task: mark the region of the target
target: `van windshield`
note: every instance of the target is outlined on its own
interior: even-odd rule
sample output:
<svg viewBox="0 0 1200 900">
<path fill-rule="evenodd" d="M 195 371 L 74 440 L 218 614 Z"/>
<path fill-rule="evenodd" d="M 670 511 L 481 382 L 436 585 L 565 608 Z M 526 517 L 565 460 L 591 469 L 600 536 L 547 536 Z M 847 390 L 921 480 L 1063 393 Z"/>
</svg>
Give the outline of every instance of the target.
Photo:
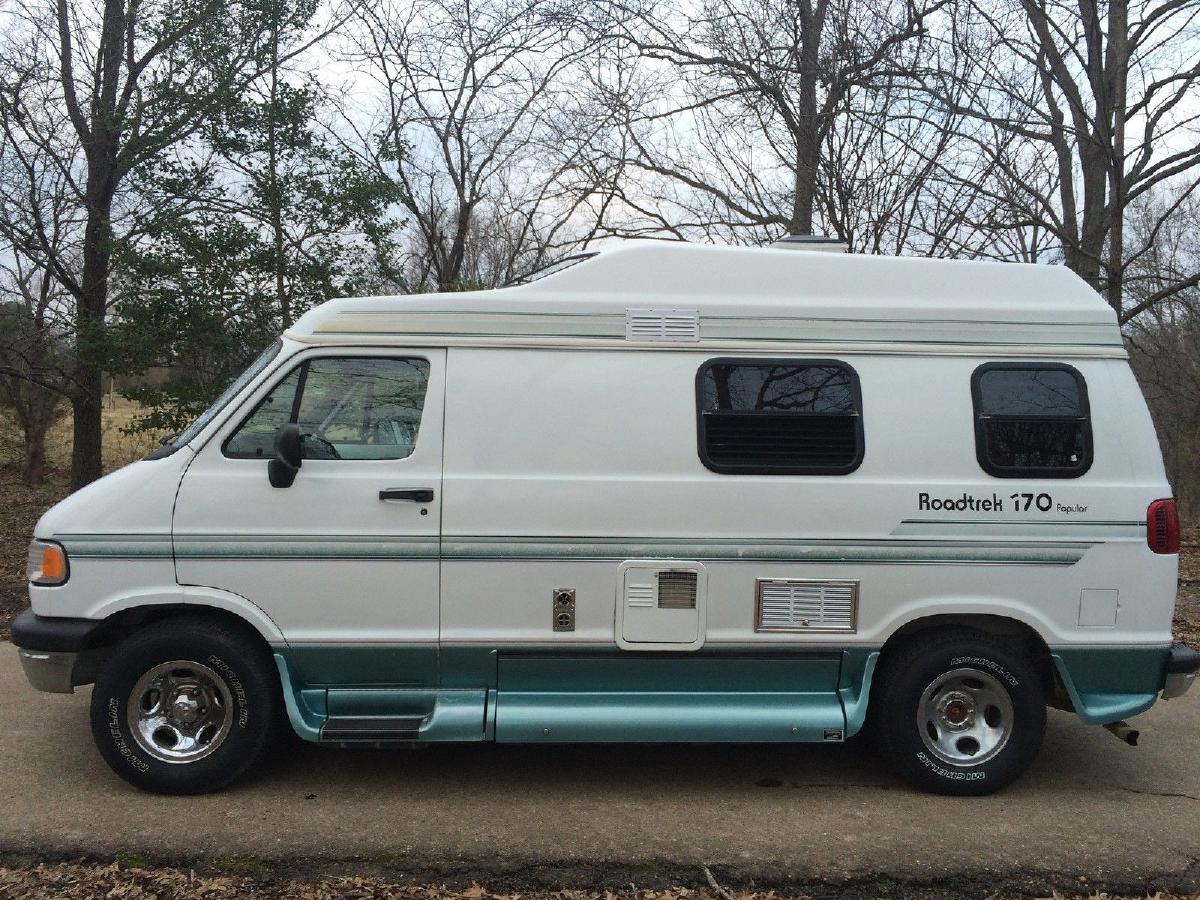
<svg viewBox="0 0 1200 900">
<path fill-rule="evenodd" d="M 276 340 L 257 357 L 238 377 L 234 379 L 212 404 L 197 417 L 185 430 L 164 443 L 174 447 L 183 446 L 195 437 L 216 415 L 221 409 L 270 363 L 281 350 L 282 340 Z"/>
</svg>

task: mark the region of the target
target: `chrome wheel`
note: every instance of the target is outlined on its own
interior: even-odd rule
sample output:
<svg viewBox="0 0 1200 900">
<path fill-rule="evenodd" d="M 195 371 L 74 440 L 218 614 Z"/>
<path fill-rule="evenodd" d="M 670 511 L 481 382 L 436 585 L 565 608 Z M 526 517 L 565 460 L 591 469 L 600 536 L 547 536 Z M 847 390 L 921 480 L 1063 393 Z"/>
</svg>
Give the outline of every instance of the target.
<svg viewBox="0 0 1200 900">
<path fill-rule="evenodd" d="M 209 667 L 193 661 L 173 660 L 153 667 L 139 679 L 131 693 L 127 707 L 127 715 L 130 731 L 141 749 L 155 758 L 168 763 L 191 763 L 210 755 L 221 745 L 228 734 L 233 720 L 233 700 L 226 683 Z"/>
<path fill-rule="evenodd" d="M 978 765 L 996 756 L 1004 747 L 1012 733 L 1014 714 L 1012 701 L 1007 691 L 993 675 L 974 668 L 959 668 L 946 673 L 933 681 L 923 693 L 918 708 L 917 725 L 926 748 L 942 762 L 957 765 Z"/>
</svg>

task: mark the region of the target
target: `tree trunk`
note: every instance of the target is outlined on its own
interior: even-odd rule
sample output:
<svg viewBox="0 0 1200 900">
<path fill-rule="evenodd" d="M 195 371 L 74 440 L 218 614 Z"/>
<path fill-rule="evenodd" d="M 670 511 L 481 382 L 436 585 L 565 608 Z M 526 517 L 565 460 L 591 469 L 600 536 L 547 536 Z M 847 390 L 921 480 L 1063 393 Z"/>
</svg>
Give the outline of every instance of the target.
<svg viewBox="0 0 1200 900">
<path fill-rule="evenodd" d="M 1126 0 L 1111 0 L 1109 11 L 1109 76 L 1112 99 L 1111 103 L 1113 156 L 1110 174 L 1110 197 L 1111 219 L 1108 260 L 1107 297 L 1109 303 L 1120 318 L 1123 307 L 1125 189 L 1125 123 L 1127 112 L 1128 34 L 1128 10 Z"/>
<path fill-rule="evenodd" d="M 793 206 L 788 229 L 790 235 L 812 235 L 817 173 L 820 158 L 817 83 L 822 70 L 818 54 L 824 22 L 826 5 L 820 1 L 814 11 L 807 3 L 802 5 L 800 13 L 801 19 L 800 74 L 796 113 L 799 133 L 795 135 L 796 147 Z"/>
<path fill-rule="evenodd" d="M 78 489 L 99 478 L 102 472 L 101 372 L 99 368 L 91 365 L 82 364 L 76 367 L 75 378 L 77 385 L 72 401 L 74 421 L 71 477 L 72 489 Z"/>
<path fill-rule="evenodd" d="M 32 422 L 24 428 L 24 437 L 25 451 L 22 469 L 22 479 L 26 484 L 35 485 L 41 484 L 45 480 L 46 470 L 46 435 L 50 422 Z"/>
<path fill-rule="evenodd" d="M 98 190 L 102 197 L 88 203 L 83 249 L 82 297 L 78 300 L 76 314 L 76 346 L 75 387 L 71 398 L 74 415 L 71 482 L 73 489 L 79 489 L 102 475 L 102 376 L 109 269 L 111 261 L 111 236 L 110 231 L 111 193 Z M 94 166 L 88 181 L 101 179 Z"/>
<path fill-rule="evenodd" d="M 1098 292 L 1103 293 L 1105 286 L 1103 261 L 1108 234 L 1108 222 L 1106 207 L 1108 199 L 1109 167 L 1108 149 L 1101 145 L 1093 134 L 1079 135 L 1080 178 L 1082 185 L 1082 219 L 1078 246 L 1068 251 L 1066 264 L 1085 280 Z"/>
<path fill-rule="evenodd" d="M 283 211 L 283 200 L 278 168 L 277 118 L 279 60 L 278 55 L 278 19 L 272 22 L 271 53 L 272 57 L 269 83 L 268 118 L 268 169 L 270 208 L 270 220 L 273 242 L 276 303 L 283 329 L 289 329 L 294 321 L 294 312 L 285 281 Z M 276 17 L 279 11 L 276 6 Z"/>
</svg>

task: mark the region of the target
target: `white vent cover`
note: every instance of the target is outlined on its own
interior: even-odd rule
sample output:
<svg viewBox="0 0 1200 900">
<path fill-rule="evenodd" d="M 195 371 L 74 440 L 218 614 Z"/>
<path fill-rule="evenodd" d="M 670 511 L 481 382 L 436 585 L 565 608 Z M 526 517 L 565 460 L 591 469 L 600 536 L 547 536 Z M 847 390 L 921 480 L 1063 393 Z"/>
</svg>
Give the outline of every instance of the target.
<svg viewBox="0 0 1200 900">
<path fill-rule="evenodd" d="M 858 581 L 828 581 L 760 579 L 757 583 L 757 609 L 756 632 L 804 632 L 821 631 L 852 632 L 856 630 L 856 615 L 858 592 Z"/>
<path fill-rule="evenodd" d="M 658 559 L 654 560 L 627 560 L 618 567 L 616 618 L 617 645 L 623 650 L 688 651 L 698 649 L 704 643 L 706 616 L 706 573 L 703 565 L 695 561 Z"/>
<path fill-rule="evenodd" d="M 699 310 L 647 308 L 629 308 L 626 312 L 626 340 L 638 341 L 694 342 L 699 341 Z"/>
</svg>

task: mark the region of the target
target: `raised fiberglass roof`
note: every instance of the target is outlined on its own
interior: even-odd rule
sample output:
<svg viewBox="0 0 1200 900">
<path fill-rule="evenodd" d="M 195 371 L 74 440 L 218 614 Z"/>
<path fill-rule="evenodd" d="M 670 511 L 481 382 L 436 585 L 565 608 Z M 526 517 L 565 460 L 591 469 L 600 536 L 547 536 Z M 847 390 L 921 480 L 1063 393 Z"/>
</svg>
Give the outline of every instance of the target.
<svg viewBox="0 0 1200 900">
<path fill-rule="evenodd" d="M 680 330 L 674 339 L 680 350 L 690 344 L 770 349 L 776 345 L 807 344 L 982 346 L 1041 347 L 1050 353 L 1076 348 L 1116 355 L 1123 353 L 1116 316 L 1106 302 L 1075 274 L 1060 266 L 809 252 L 776 248 L 740 248 L 657 241 L 627 241 L 539 279 L 498 290 L 335 300 L 308 312 L 287 334 L 301 341 L 510 344 L 654 344 L 629 323 L 662 314 L 695 321 L 696 328 Z"/>
</svg>

